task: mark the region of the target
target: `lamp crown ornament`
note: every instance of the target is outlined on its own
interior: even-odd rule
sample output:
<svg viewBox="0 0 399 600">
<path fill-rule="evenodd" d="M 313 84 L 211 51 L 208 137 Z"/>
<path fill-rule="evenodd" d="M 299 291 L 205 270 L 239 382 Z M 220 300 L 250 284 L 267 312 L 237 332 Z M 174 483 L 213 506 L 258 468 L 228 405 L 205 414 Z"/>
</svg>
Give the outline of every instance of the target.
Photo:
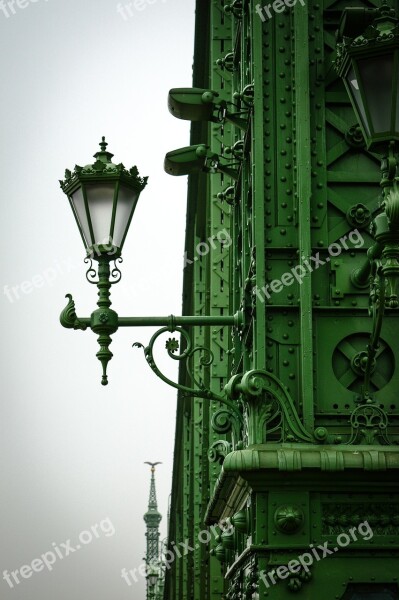
<svg viewBox="0 0 399 600">
<path fill-rule="evenodd" d="M 99 144 L 101 149 L 92 156 L 97 160 L 92 164 L 88 164 L 83 167 L 75 165 L 74 171 L 67 169 L 65 171 L 65 176 L 64 180 L 60 180 L 60 186 L 66 194 L 74 182 L 76 185 L 76 180 L 80 174 L 89 175 L 95 175 L 99 173 L 108 174 L 122 174 L 131 179 L 131 183 L 141 191 L 145 188 L 149 177 L 140 177 L 136 166 L 126 169 L 123 163 L 115 164 L 111 161 L 115 154 L 106 151 L 108 144 L 105 140 L 105 136 L 102 136 L 102 140 Z"/>
</svg>

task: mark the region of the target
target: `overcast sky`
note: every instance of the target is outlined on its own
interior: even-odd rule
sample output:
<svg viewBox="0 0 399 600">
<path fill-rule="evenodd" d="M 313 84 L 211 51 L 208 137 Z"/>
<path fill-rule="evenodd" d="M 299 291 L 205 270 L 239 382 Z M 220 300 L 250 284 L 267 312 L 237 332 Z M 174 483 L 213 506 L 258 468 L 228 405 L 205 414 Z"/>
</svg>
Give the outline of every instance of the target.
<svg viewBox="0 0 399 600">
<path fill-rule="evenodd" d="M 96 307 L 96 288 L 85 281 L 84 249 L 65 196 L 58 186 L 65 169 L 90 162 L 104 134 L 117 162 L 138 166 L 141 175 L 149 175 L 149 183 L 139 202 L 125 246 L 122 281 L 112 289 L 113 308 L 122 316 L 180 314 L 187 178 L 172 178 L 162 171 L 165 152 L 189 144 L 189 124 L 172 118 L 167 109 L 168 88 L 191 85 L 195 0 L 143 0 L 129 11 L 115 0 L 18 0 L 19 6 L 0 8 L 1 82 L 0 106 L 1 198 L 1 381 L 0 450 L 1 458 L 0 599 L 5 600 L 118 600 L 146 598 L 143 579 L 130 588 L 121 576 L 121 570 L 139 568 L 145 549 L 143 514 L 147 507 L 150 472 L 144 461 L 163 461 L 157 472 L 157 491 L 162 520 L 162 536 L 166 535 L 167 507 L 171 484 L 176 401 L 176 394 L 151 372 L 141 351 L 131 347 L 134 341 L 148 342 L 153 329 L 123 329 L 113 336 L 113 359 L 109 366 L 109 387 L 102 388 L 96 336 L 91 332 L 63 330 L 58 321 L 67 292 L 73 293 L 79 316 L 88 316 Z M 2 571 L 16 571 L 58 548 L 59 556 L 51 569 L 26 571 L 11 588 Z M 66 555 L 68 543 L 80 549 Z M 97 524 L 97 537 L 90 529 Z"/>
</svg>

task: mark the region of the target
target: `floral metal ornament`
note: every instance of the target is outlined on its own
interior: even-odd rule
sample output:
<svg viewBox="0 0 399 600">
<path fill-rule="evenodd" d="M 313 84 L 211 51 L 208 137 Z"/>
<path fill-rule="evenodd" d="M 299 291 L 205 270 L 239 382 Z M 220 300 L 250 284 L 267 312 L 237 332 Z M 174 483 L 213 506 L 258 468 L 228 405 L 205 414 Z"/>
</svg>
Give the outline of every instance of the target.
<svg viewBox="0 0 399 600">
<path fill-rule="evenodd" d="M 166 343 L 165 346 L 165 347 L 168 351 L 169 352 L 173 354 L 174 353 L 179 349 L 179 343 L 177 339 L 173 338 L 169 338 Z"/>
</svg>

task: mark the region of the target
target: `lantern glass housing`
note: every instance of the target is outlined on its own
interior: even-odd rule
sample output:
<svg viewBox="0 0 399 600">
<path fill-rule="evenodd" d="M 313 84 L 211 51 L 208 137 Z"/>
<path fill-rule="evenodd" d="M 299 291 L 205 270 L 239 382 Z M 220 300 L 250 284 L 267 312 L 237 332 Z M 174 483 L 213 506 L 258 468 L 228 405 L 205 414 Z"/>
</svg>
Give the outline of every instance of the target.
<svg viewBox="0 0 399 600">
<path fill-rule="evenodd" d="M 83 168 L 76 166 L 74 172 L 66 171 L 65 181 L 60 182 L 63 190 L 68 197 L 84 244 L 88 255 L 95 259 L 107 254 L 120 256 L 141 190 L 145 187 L 147 178 L 140 178 L 136 166 L 127 171 L 122 164 L 116 165 L 111 162 L 113 155 L 105 150 L 107 145 L 104 138 L 100 145 L 102 151 L 95 153 L 96 162 Z"/>
<path fill-rule="evenodd" d="M 381 9 L 376 10 L 374 19 L 365 31 L 353 37 L 348 37 L 348 31 L 353 35 L 353 20 L 356 16 L 355 12 L 343 16 L 340 32 L 341 40 L 338 44 L 336 67 L 343 80 L 350 99 L 365 138 L 368 149 L 379 151 L 385 149 L 390 141 L 399 141 L 399 104 L 398 100 L 399 84 L 399 35 L 398 20 L 387 6 L 383 5 Z"/>
<path fill-rule="evenodd" d="M 374 57 L 357 60 L 353 60 L 345 79 L 345 85 L 365 135 L 371 141 L 388 141 L 399 138 L 399 105 L 397 101 L 398 93 L 398 51 Z"/>
</svg>

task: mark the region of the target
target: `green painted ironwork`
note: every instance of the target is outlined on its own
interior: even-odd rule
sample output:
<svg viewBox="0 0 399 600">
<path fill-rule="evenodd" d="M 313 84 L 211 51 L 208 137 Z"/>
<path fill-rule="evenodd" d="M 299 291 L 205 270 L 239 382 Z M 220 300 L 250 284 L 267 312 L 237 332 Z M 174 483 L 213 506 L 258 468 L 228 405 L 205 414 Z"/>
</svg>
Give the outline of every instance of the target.
<svg viewBox="0 0 399 600">
<path fill-rule="evenodd" d="M 177 332 L 183 339 L 186 344 L 185 350 L 179 355 L 175 354 L 179 347 L 178 339 L 171 338 L 167 341 L 165 346 L 170 358 L 177 360 L 190 360 L 196 353 L 203 353 L 201 360 L 202 366 L 210 366 L 214 360 L 209 350 L 200 346 L 193 347 L 187 327 L 226 326 L 239 327 L 242 322 L 242 314 L 238 312 L 235 316 L 177 316 L 171 315 L 167 317 L 121 317 L 111 308 L 110 291 L 112 284 L 120 280 L 119 276 L 116 281 L 111 281 L 111 274 L 120 273 L 117 267 L 110 271 L 110 257 L 102 256 L 97 259 L 99 264 L 97 285 L 99 292 L 98 309 L 93 312 L 90 318 L 81 318 L 76 316 L 75 304 L 71 294 L 67 294 L 68 303 L 60 316 L 60 322 L 64 327 L 85 330 L 89 327 L 99 335 L 98 340 L 100 351 L 96 354 L 103 367 L 102 385 L 108 385 L 107 366 L 113 355 L 109 349 L 112 340 L 111 335 L 117 331 L 119 327 L 153 327 L 164 326 L 152 336 L 148 346 L 136 342 L 133 346 L 144 348 L 146 360 L 153 372 L 165 382 L 181 391 L 209 399 L 213 398 L 226 402 L 222 397 L 213 393 L 205 387 L 203 383 L 194 380 L 196 388 L 185 387 L 173 382 L 162 374 L 156 365 L 153 354 L 153 347 L 160 335 L 168 332 L 172 333 Z M 95 271 L 91 267 L 88 271 Z"/>
<path fill-rule="evenodd" d="M 237 176 L 203 172 L 189 175 L 187 253 L 190 257 L 197 243 L 212 234 L 222 208 L 230 228 L 229 271 L 220 286 L 214 252 L 184 272 L 184 310 L 242 312 L 242 324 L 227 339 L 227 364 L 208 371 L 209 389 L 219 392 L 223 374 L 226 397 L 237 406 L 242 419 L 232 419 L 232 411 L 211 401 L 208 422 L 200 399 L 179 397 L 170 527 L 172 537 L 184 531 L 192 542 L 204 525 L 215 527 L 223 518 L 231 518 L 235 533 L 226 535 L 216 527 L 208 560 L 200 550 L 173 565 L 167 576 L 164 600 L 281 598 L 339 598 L 399 598 L 397 581 L 391 573 L 399 552 L 399 492 L 397 483 L 399 427 L 397 361 L 398 312 L 384 303 L 384 292 L 396 302 L 396 240 L 387 239 L 383 221 L 377 218 L 390 193 L 388 213 L 398 215 L 393 181 L 396 173 L 396 156 L 383 157 L 383 199 L 379 199 L 379 157 L 369 150 L 335 68 L 336 39 L 344 4 L 330 0 L 313 5 L 298 1 L 278 7 L 262 22 L 257 1 L 213 2 L 197 4 L 197 27 L 193 93 L 178 89 L 179 117 L 193 120 L 191 144 L 209 147 L 218 157 L 235 156 Z M 367 518 L 375 529 L 375 541 L 360 541 L 267 588 L 260 574 L 282 567 L 319 543 L 333 550 L 336 537 Z M 246 89 L 250 89 L 250 101 L 245 105 L 247 128 L 219 122 L 218 103 L 223 102 L 241 112 Z M 205 330 L 199 328 L 192 332 L 193 345 L 207 346 L 217 356 Z M 285 285 L 272 285 L 294 269 L 306 275 Z M 364 3 L 363 23 L 368 24 L 378 2 Z M 192 386 L 190 374 L 181 369 L 180 381 Z M 203 446 L 208 443 L 208 468 L 201 459 Z M 203 513 L 207 483 L 211 485 L 204 520 Z M 343 240 L 346 244 L 334 257 L 334 249 Z M 318 265 L 310 272 L 307 263 Z M 388 273 L 392 283 L 385 288 Z"/>
</svg>

